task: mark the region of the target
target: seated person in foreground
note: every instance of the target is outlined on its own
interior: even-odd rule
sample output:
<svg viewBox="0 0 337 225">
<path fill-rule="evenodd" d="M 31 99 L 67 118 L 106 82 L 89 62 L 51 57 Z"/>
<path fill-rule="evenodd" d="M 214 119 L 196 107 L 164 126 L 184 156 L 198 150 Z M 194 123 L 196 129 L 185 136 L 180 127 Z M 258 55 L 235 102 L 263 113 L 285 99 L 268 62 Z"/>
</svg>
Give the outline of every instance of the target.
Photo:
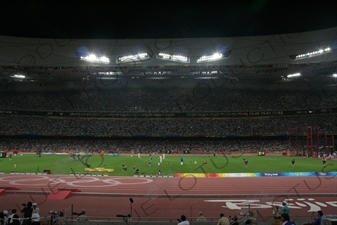
<svg viewBox="0 0 337 225">
<path fill-rule="evenodd" d="M 78 217 L 78 221 L 88 221 L 87 215 L 86 214 L 85 216 L 86 212 L 84 209 Z"/>
</svg>

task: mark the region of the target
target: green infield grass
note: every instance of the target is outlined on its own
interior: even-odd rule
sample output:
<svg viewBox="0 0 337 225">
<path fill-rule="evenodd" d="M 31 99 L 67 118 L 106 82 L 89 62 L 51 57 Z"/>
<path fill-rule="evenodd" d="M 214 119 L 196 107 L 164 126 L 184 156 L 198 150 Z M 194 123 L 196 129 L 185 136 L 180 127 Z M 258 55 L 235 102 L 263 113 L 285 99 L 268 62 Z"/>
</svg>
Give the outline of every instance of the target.
<svg viewBox="0 0 337 225">
<path fill-rule="evenodd" d="M 139 159 L 137 155 L 101 156 L 99 155 L 85 156 L 80 160 L 70 160 L 69 155 L 43 155 L 40 157 L 34 154 L 14 155 L 11 160 L 8 158 L 0 158 L 0 172 L 10 173 L 12 172 L 37 173 L 41 173 L 45 170 L 51 170 L 52 174 L 88 173 L 93 174 L 107 174 L 113 176 L 131 176 L 134 174 L 133 167 L 139 168 L 139 174 L 152 175 L 157 175 L 159 170 L 165 175 L 172 175 L 176 173 L 240 173 L 263 172 L 328 172 L 337 170 L 337 160 L 327 160 L 325 168 L 320 158 L 309 158 L 269 155 L 271 156 L 251 156 L 247 155 L 227 156 L 215 156 L 207 155 L 203 156 L 189 155 L 167 155 L 159 165 L 159 155 L 152 155 L 152 162 L 149 166 L 149 155 L 143 155 Z M 113 172 L 96 171 L 88 172 L 85 168 L 92 170 L 99 168 L 99 170 L 110 169 L 114 169 Z M 243 159 L 248 159 L 248 164 L 246 168 Z M 124 171 L 122 168 L 122 165 L 126 165 L 128 170 Z M 295 160 L 295 165 L 290 164 L 293 157 Z M 180 161 L 181 156 L 184 161 L 182 166 Z"/>
</svg>

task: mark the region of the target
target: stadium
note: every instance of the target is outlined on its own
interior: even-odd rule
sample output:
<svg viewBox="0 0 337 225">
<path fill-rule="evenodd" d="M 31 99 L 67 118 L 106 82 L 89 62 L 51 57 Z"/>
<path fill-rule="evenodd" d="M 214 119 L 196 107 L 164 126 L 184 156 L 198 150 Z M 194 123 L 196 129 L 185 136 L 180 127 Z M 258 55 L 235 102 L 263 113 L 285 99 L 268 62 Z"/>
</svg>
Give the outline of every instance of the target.
<svg viewBox="0 0 337 225">
<path fill-rule="evenodd" d="M 0 34 L 0 125 L 0 210 L 22 210 L 21 203 L 36 202 L 39 208 L 40 224 L 59 224 L 53 221 L 62 211 L 70 224 L 176 224 L 181 215 L 186 215 L 191 224 L 197 223 L 201 211 L 208 221 L 203 224 L 215 224 L 222 212 L 226 217 L 237 218 L 242 225 L 254 216 L 258 224 L 278 224 L 271 211 L 285 201 L 290 210 L 291 219 L 300 224 L 310 223 L 321 209 L 325 215 L 336 214 L 337 202 L 337 144 L 335 140 L 337 133 L 337 23 L 333 26 L 304 31 L 223 37 L 183 37 L 117 38 L 63 38 L 57 35 L 32 37 Z M 80 214 L 88 219 L 79 222 Z"/>
</svg>

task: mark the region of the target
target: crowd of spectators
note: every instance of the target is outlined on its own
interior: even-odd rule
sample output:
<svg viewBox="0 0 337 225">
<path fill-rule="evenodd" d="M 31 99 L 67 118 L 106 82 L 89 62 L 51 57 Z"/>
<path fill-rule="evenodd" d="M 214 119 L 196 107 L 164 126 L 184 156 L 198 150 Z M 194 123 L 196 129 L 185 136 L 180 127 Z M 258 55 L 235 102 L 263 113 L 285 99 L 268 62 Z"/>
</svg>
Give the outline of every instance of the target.
<svg viewBox="0 0 337 225">
<path fill-rule="evenodd" d="M 162 88 L 147 87 L 135 88 L 128 88 L 128 86 L 103 90 L 96 89 L 92 90 L 65 91 L 41 92 L 1 92 L 0 105 L 0 109 L 5 110 L 46 111 L 107 112 L 160 112 L 164 113 L 171 112 L 203 112 L 207 111 L 226 112 L 241 112 L 264 111 L 295 110 L 313 109 L 334 108 L 337 104 L 337 98 L 333 95 L 328 95 L 324 92 L 310 91 L 311 92 L 289 91 L 268 91 L 230 90 L 223 88 L 213 88 L 208 85 L 199 85 L 192 88 L 180 88 L 176 87 Z"/>
<path fill-rule="evenodd" d="M 36 151 L 49 152 L 99 152 L 103 151 L 107 153 L 147 153 L 151 152 L 164 153 L 169 152 L 173 154 L 176 153 L 183 153 L 186 151 L 193 153 L 206 154 L 211 154 L 215 152 L 255 152 L 259 151 L 272 152 L 281 152 L 289 150 L 289 142 L 286 140 L 225 140 L 147 140 L 120 140 L 98 139 L 64 139 L 46 138 L 42 139 L 34 138 L 0 138 L 0 151 L 12 151 L 16 150 L 30 152 L 38 152 Z"/>
<path fill-rule="evenodd" d="M 118 119 L 106 118 L 46 117 L 47 116 L 0 116 L 0 135 L 57 135 L 70 136 L 75 135 L 96 136 L 103 136 L 107 137 L 114 136 L 134 137 L 136 136 L 181 137 L 189 137 L 193 136 L 206 137 L 251 136 L 289 136 L 289 128 L 297 128 L 296 135 L 302 135 L 306 134 L 306 127 L 311 125 L 314 133 L 318 126 L 321 134 L 332 134 L 337 131 L 337 114 L 326 114 L 322 115 L 316 114 L 314 115 L 289 116 L 250 118 L 157 118 L 153 119 L 145 118 L 123 118 Z"/>
<path fill-rule="evenodd" d="M 169 142 L 152 140 L 148 142 L 115 140 L 89 140 L 41 139 L 29 139 L 25 140 L 5 137 L 18 136 L 23 137 L 27 135 L 59 137 L 81 136 L 90 137 L 159 137 L 163 138 L 172 137 L 215 137 L 220 138 L 249 136 L 257 140 L 260 136 L 283 137 L 296 136 L 303 137 L 307 133 L 306 127 L 311 125 L 314 136 L 318 131 L 322 134 L 336 135 L 337 127 L 337 113 L 311 114 L 311 110 L 318 109 L 336 108 L 337 98 L 323 92 L 230 90 L 223 88 L 212 88 L 208 85 L 199 85 L 192 88 L 180 88 L 176 87 L 164 88 L 146 87 L 136 88 L 127 86 L 102 90 L 100 89 L 73 91 L 27 92 L 1 92 L 0 105 L 0 110 L 18 110 L 40 112 L 44 111 L 57 112 L 118 112 L 135 113 L 212 112 L 255 112 L 293 110 L 307 110 L 308 114 L 255 117 L 181 118 L 142 118 L 138 117 L 130 118 L 117 118 L 50 116 L 42 116 L 37 114 L 25 115 L 2 113 L 0 117 L 0 136 L 4 137 L 0 144 L 0 150 L 17 149 L 31 151 L 39 149 L 45 151 L 68 151 L 72 150 L 79 151 L 84 149 L 88 151 L 103 150 L 109 152 L 131 151 L 135 149 L 142 151 L 178 151 L 189 150 L 201 152 L 220 151 L 233 151 L 268 150 L 283 151 L 288 148 L 289 143 L 279 143 L 279 141 L 216 141 L 212 142 L 202 141 L 181 141 Z"/>
</svg>

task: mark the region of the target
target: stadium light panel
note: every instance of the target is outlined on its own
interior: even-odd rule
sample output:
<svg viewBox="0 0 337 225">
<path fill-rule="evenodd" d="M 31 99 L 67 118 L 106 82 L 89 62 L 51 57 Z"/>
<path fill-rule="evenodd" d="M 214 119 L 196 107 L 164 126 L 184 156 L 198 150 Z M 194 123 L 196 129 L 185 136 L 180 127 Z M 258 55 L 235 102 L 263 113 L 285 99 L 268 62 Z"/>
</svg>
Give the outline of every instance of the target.
<svg viewBox="0 0 337 225">
<path fill-rule="evenodd" d="M 122 63 L 136 61 L 146 60 L 151 58 L 151 55 L 147 53 L 138 53 L 138 54 L 122 56 L 118 56 L 116 60 L 116 63 Z"/>
<path fill-rule="evenodd" d="M 289 57 L 293 60 L 299 60 L 313 57 L 318 56 L 329 53 L 331 52 L 331 48 L 329 47 L 325 48 L 323 48 L 318 50 L 305 53 L 304 54 L 292 55 Z"/>
<path fill-rule="evenodd" d="M 160 80 L 169 79 L 169 77 L 148 77 L 145 79 L 154 80 Z"/>
<path fill-rule="evenodd" d="M 302 76 L 301 75 L 300 73 L 296 73 L 294 74 L 287 75 L 287 78 L 290 78 Z"/>
<path fill-rule="evenodd" d="M 229 58 L 232 50 L 228 50 L 222 53 L 218 52 L 213 53 L 215 54 L 210 55 L 206 55 L 202 56 L 197 59 L 197 63 L 208 62 L 224 59 Z"/>
<path fill-rule="evenodd" d="M 94 54 L 90 54 L 86 56 L 81 56 L 80 59 L 84 61 L 96 63 L 108 64 L 110 63 L 110 59 L 109 58 L 105 56 L 101 56 L 99 57 Z"/>
<path fill-rule="evenodd" d="M 96 75 L 100 75 L 107 76 L 122 75 L 122 72 L 114 71 L 106 71 L 104 72 L 97 72 L 93 74 Z"/>
<path fill-rule="evenodd" d="M 175 55 L 173 54 L 161 53 L 162 52 L 158 53 L 156 57 L 159 59 L 171 61 L 178 62 L 188 63 L 190 62 L 190 58 L 186 56 L 180 55 Z"/>
<path fill-rule="evenodd" d="M 25 78 L 25 75 L 14 75 L 10 77 L 14 78 L 23 79 Z"/>
<path fill-rule="evenodd" d="M 331 75 L 335 78 L 337 78 L 337 74 L 335 74 Z"/>
<path fill-rule="evenodd" d="M 220 53 L 213 53 L 215 54 L 202 56 L 197 60 L 197 63 L 206 62 L 214 61 L 219 60 L 223 58 L 223 55 Z"/>
<path fill-rule="evenodd" d="M 98 77 L 95 79 L 102 80 L 115 80 L 120 78 L 117 77 Z"/>
<path fill-rule="evenodd" d="M 197 79 L 204 80 L 217 79 L 219 79 L 219 77 L 194 77 L 194 79 L 196 79 L 199 80 Z"/>
</svg>

